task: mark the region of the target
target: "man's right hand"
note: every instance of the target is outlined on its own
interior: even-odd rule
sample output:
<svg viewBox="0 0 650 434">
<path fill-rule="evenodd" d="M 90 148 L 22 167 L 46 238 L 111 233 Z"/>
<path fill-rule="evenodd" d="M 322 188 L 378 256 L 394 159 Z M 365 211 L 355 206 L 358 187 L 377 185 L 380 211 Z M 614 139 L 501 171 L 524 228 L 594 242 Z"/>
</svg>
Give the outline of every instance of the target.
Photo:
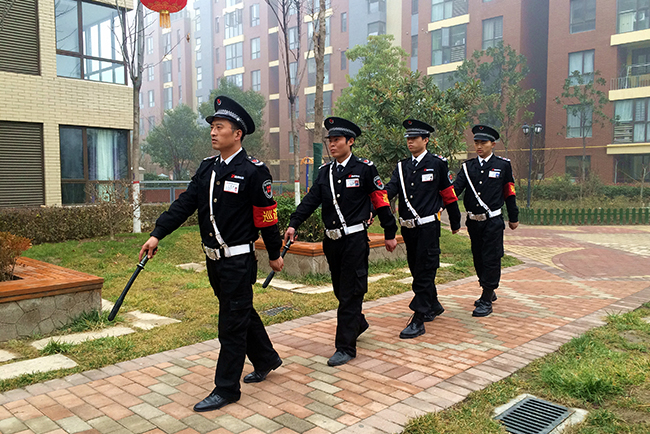
<svg viewBox="0 0 650 434">
<path fill-rule="evenodd" d="M 141 261 L 145 253 L 147 254 L 149 259 L 150 259 L 155 255 L 156 251 L 159 241 L 157 238 L 152 236 L 147 241 L 142 247 L 140 252 L 139 255 L 139 260 Z"/>
<path fill-rule="evenodd" d="M 296 233 L 295 235 L 296 231 L 295 228 L 291 227 L 288 227 L 286 231 L 285 230 L 284 241 L 285 246 L 289 239 L 292 243 L 297 238 Z"/>
</svg>

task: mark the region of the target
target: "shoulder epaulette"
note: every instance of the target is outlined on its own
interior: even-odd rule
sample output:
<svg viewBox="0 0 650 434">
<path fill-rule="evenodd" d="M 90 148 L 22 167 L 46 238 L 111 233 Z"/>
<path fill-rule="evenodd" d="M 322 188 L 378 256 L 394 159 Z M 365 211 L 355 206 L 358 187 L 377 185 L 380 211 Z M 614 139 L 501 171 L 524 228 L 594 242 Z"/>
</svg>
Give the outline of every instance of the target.
<svg viewBox="0 0 650 434">
<path fill-rule="evenodd" d="M 253 164 L 257 166 L 264 166 L 264 163 L 256 158 L 251 156 L 247 156 L 247 160 L 251 162 Z"/>
<path fill-rule="evenodd" d="M 374 163 L 370 160 L 364 158 L 358 157 L 357 156 L 357 161 L 361 162 L 369 166 L 373 166 Z"/>
<path fill-rule="evenodd" d="M 510 162 L 510 159 L 496 155 L 494 155 L 498 158 L 502 160 Z"/>
<path fill-rule="evenodd" d="M 218 157 L 217 155 L 213 155 L 203 159 L 203 161 L 206 161 L 217 158 Z"/>
<path fill-rule="evenodd" d="M 330 162 L 327 162 L 323 164 L 319 167 L 319 170 L 324 167 L 329 165 L 332 164 L 333 161 L 328 161 Z"/>
<path fill-rule="evenodd" d="M 447 162 L 447 158 L 444 157 L 438 154 L 433 154 L 433 156 L 434 156 L 445 162 Z"/>
</svg>

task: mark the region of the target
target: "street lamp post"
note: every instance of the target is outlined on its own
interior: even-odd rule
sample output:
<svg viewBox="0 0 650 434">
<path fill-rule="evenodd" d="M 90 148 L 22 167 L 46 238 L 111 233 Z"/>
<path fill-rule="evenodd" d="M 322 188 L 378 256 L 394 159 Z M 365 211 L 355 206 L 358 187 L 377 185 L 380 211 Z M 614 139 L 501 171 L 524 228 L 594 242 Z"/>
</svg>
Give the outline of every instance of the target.
<svg viewBox="0 0 650 434">
<path fill-rule="evenodd" d="M 531 194 L 531 181 L 532 175 L 533 153 L 533 138 L 535 134 L 540 134 L 542 130 L 542 126 L 539 122 L 533 126 L 529 126 L 526 122 L 522 127 L 525 136 L 530 135 L 529 158 L 528 179 L 527 202 L 527 208 L 530 208 Z"/>
</svg>

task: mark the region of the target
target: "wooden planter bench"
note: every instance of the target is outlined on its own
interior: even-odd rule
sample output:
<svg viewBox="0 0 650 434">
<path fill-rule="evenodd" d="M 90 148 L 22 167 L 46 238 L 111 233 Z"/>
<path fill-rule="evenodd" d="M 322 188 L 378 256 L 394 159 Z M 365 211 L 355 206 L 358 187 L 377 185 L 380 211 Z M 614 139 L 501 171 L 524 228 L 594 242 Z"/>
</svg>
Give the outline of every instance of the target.
<svg viewBox="0 0 650 434">
<path fill-rule="evenodd" d="M 68 323 L 71 319 L 91 310 L 101 310 L 101 290 L 105 279 L 28 258 L 19 258 L 15 271 L 16 280 L 0 282 L 0 342 L 23 337 L 27 337 L 37 334 L 46 334 Z"/>
<path fill-rule="evenodd" d="M 325 274 L 330 272 L 322 247 L 322 242 L 309 242 L 295 241 L 284 258 L 284 267 L 283 272 L 293 276 L 302 276 L 311 273 Z M 370 241 L 369 263 L 386 260 L 406 259 L 406 249 L 401 235 L 396 236 L 398 244 L 394 252 L 388 252 L 385 247 L 383 234 L 368 234 Z M 256 241 L 255 246 L 257 252 L 258 262 L 258 266 L 262 271 L 270 272 L 270 268 L 268 262 L 268 255 L 261 237 Z"/>
</svg>

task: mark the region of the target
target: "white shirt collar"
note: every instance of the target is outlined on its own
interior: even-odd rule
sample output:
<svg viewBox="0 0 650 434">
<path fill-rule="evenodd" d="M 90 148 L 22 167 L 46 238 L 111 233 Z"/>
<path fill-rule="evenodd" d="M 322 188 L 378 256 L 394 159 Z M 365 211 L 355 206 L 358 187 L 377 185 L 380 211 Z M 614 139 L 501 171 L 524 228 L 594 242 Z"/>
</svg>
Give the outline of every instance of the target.
<svg viewBox="0 0 650 434">
<path fill-rule="evenodd" d="M 412 161 L 417 161 L 418 165 L 419 164 L 427 153 L 428 152 L 425 148 L 424 152 L 423 152 L 417 157 L 412 156 Z"/>
<path fill-rule="evenodd" d="M 233 160 L 236 155 L 241 152 L 243 148 L 240 147 L 237 151 L 225 160 L 224 160 L 220 157 L 222 162 L 223 160 L 226 164 L 227 165 Z"/>
<path fill-rule="evenodd" d="M 479 163 L 481 164 L 485 162 L 489 161 L 490 157 L 491 158 L 493 154 L 492 152 L 489 156 L 484 159 L 483 159 L 480 157 L 478 157 Z"/>
<path fill-rule="evenodd" d="M 346 166 L 350 159 L 352 155 L 352 152 L 342 163 L 338 163 L 337 161 L 337 168 L 340 165 L 344 167 Z"/>
</svg>

